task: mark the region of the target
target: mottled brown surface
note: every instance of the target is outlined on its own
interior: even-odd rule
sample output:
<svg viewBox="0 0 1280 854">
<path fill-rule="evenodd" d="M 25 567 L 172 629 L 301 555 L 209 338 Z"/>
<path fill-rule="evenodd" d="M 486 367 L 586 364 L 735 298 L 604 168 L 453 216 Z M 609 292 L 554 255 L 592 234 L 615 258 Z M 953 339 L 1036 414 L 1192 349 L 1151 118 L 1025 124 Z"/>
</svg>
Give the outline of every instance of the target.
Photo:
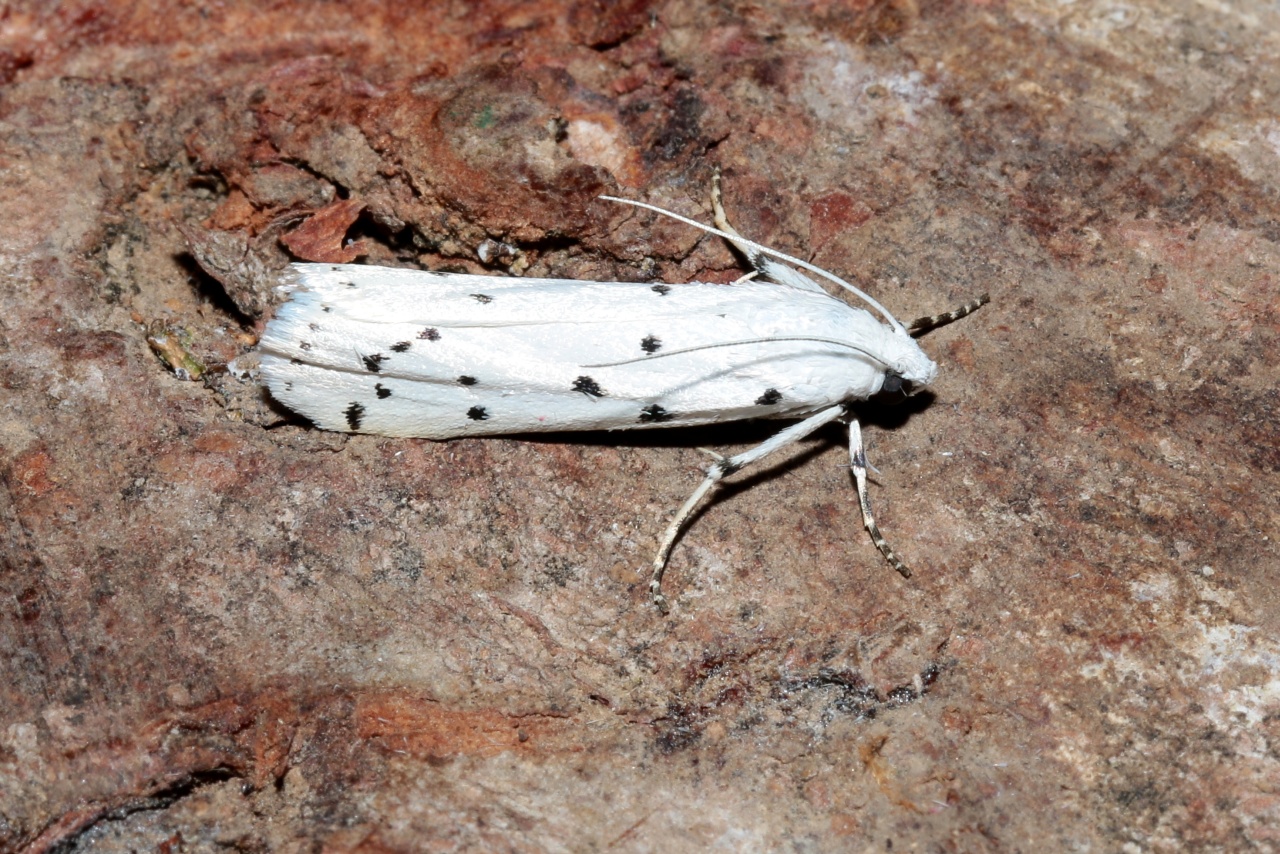
<svg viewBox="0 0 1280 854">
<path fill-rule="evenodd" d="M 1280 564 L 1280 309 L 1280 12 L 1265 3 L 701 4 L 687 2 L 403 4 L 28 2 L 0 9 L 0 527 L 0 848 L 22 850 L 602 850 L 1271 850 L 1280 844 Z M 702 447 L 743 448 L 774 428 L 439 443 L 342 436 L 306 429 L 266 403 L 253 384 L 214 370 L 195 383 L 170 374 L 146 343 L 157 329 L 214 369 L 249 351 L 274 298 L 259 274 L 293 257 L 347 257 L 479 271 L 478 246 L 505 243 L 495 273 L 729 281 L 738 272 L 724 247 L 682 226 L 593 201 L 603 191 L 638 197 L 705 219 L 711 168 L 724 169 L 728 210 L 742 232 L 853 278 L 907 320 L 989 290 L 993 304 L 925 341 L 943 368 L 933 398 L 896 410 L 865 409 L 881 527 L 917 572 L 906 582 L 887 569 L 862 532 L 838 430 L 786 453 L 770 471 L 743 475 L 697 518 L 673 555 L 668 619 L 648 605 L 642 573 L 668 514 L 697 481 Z"/>
</svg>

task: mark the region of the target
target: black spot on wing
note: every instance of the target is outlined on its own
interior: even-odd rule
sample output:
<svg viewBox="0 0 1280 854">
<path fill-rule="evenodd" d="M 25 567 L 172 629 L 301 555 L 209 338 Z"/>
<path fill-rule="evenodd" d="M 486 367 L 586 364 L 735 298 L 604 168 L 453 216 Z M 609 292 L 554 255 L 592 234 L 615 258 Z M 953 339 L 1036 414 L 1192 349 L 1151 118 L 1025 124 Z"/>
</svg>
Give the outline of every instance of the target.
<svg viewBox="0 0 1280 854">
<path fill-rule="evenodd" d="M 312 322 L 308 323 L 308 328 L 312 331 L 319 331 L 320 327 L 318 323 Z"/>
<path fill-rule="evenodd" d="M 467 410 L 467 417 L 472 420 L 479 421 L 487 420 L 489 416 L 485 407 L 479 406 L 474 406 Z"/>
<path fill-rule="evenodd" d="M 398 353 L 402 353 L 408 351 L 412 344 L 408 341 L 402 341 L 395 344 L 391 347 L 391 350 Z"/>
<path fill-rule="evenodd" d="M 299 348 L 304 351 L 308 351 L 312 349 L 312 344 L 308 342 L 304 341 L 299 343 Z"/>
<path fill-rule="evenodd" d="M 782 394 L 776 389 L 769 387 L 761 396 L 755 400 L 755 405 L 765 406 L 776 405 L 782 398 Z"/>
<path fill-rule="evenodd" d="M 379 399 L 386 399 L 392 395 L 392 390 L 378 382 L 375 386 L 375 390 L 376 394 Z"/>
<path fill-rule="evenodd" d="M 660 284 L 652 286 L 651 290 L 663 297 L 671 291 L 671 287 L 664 284 Z"/>
<path fill-rule="evenodd" d="M 321 307 L 322 311 L 328 313 L 332 311 L 332 306 L 328 305 L 322 305 Z"/>
<path fill-rule="evenodd" d="M 373 354 L 361 357 L 364 364 L 368 371 L 375 373 L 380 372 L 382 363 L 387 361 L 388 357 L 382 354 Z"/>
<path fill-rule="evenodd" d="M 575 391 L 581 392 L 591 397 L 604 397 L 605 393 L 593 378 L 584 375 L 577 378 L 574 382 L 572 388 Z"/>
<path fill-rule="evenodd" d="M 660 423 L 668 421 L 675 417 L 674 415 L 658 404 L 652 404 L 642 409 L 639 418 L 639 423 Z"/>
<path fill-rule="evenodd" d="M 657 352 L 661 348 L 662 344 L 660 339 L 652 335 L 648 335 L 640 341 L 640 346 L 643 351 L 650 354 Z"/>
<path fill-rule="evenodd" d="M 345 418 L 350 430 L 355 431 L 359 430 L 365 413 L 365 407 L 358 402 L 351 402 L 344 412 Z"/>
<path fill-rule="evenodd" d="M 467 375 L 461 375 L 456 380 L 458 384 L 465 386 L 474 386 L 478 381 L 475 377 Z"/>
<path fill-rule="evenodd" d="M 426 328 L 418 333 L 417 338 L 420 340 L 437 341 L 441 338 L 439 331 L 435 328 Z"/>
<path fill-rule="evenodd" d="M 482 304 L 487 304 L 493 302 L 493 297 L 485 294 L 480 294 L 478 293 L 469 295 L 478 302 Z"/>
</svg>

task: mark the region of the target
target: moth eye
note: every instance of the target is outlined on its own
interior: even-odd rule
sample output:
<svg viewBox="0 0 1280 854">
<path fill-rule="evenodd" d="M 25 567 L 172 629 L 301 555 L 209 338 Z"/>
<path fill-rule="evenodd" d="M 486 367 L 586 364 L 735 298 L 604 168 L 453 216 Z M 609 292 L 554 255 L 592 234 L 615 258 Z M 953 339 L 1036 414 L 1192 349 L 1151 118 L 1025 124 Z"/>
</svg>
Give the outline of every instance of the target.
<svg viewBox="0 0 1280 854">
<path fill-rule="evenodd" d="M 904 381 L 902 376 L 889 370 L 885 375 L 882 385 L 881 392 L 892 394 L 903 392 L 905 387 L 909 387 L 911 383 Z M 910 392 L 904 392 L 909 394 Z"/>
</svg>

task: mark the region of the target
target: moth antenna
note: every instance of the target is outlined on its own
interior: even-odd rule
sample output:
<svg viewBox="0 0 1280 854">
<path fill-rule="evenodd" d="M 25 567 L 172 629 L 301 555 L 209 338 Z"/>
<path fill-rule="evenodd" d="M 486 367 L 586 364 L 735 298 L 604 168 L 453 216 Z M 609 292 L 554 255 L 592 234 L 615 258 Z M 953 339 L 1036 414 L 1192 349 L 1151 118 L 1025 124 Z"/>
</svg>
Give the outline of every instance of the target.
<svg viewBox="0 0 1280 854">
<path fill-rule="evenodd" d="M 732 235 L 718 228 L 701 223 L 695 220 L 644 202 L 606 195 L 602 195 L 597 198 L 652 211 L 676 220 L 706 232 L 717 235 L 730 242 L 779 259 L 820 276 L 854 294 L 885 318 L 894 331 L 905 335 L 907 331 L 899 321 L 879 303 L 861 290 L 831 273 L 815 265 L 737 235 Z"/>
<path fill-rule="evenodd" d="M 885 361 L 866 349 L 847 342 L 829 338 L 802 336 L 780 336 L 705 344 L 682 348 L 615 362 L 581 365 L 582 368 L 614 367 L 718 348 L 736 346 L 746 346 L 764 343 L 785 342 L 806 342 L 821 343 L 845 348 L 861 354 L 873 362 L 887 368 L 891 367 Z"/>
<path fill-rule="evenodd" d="M 949 312 L 919 318 L 911 322 L 907 327 L 908 332 L 915 338 L 936 328 L 946 325 L 969 315 L 990 301 L 989 294 L 983 294 L 977 298 L 972 300 Z"/>
</svg>

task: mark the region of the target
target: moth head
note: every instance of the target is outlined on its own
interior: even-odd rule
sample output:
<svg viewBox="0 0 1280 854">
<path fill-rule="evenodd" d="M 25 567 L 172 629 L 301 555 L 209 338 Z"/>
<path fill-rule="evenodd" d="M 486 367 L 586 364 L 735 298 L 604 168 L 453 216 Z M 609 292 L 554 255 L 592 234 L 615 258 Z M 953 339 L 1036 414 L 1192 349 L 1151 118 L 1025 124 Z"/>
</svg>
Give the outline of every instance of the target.
<svg viewBox="0 0 1280 854">
<path fill-rule="evenodd" d="M 919 347 L 914 340 L 906 339 L 898 349 L 893 358 L 887 361 L 880 392 L 908 396 L 931 384 L 936 375 L 937 366 Z"/>
</svg>

